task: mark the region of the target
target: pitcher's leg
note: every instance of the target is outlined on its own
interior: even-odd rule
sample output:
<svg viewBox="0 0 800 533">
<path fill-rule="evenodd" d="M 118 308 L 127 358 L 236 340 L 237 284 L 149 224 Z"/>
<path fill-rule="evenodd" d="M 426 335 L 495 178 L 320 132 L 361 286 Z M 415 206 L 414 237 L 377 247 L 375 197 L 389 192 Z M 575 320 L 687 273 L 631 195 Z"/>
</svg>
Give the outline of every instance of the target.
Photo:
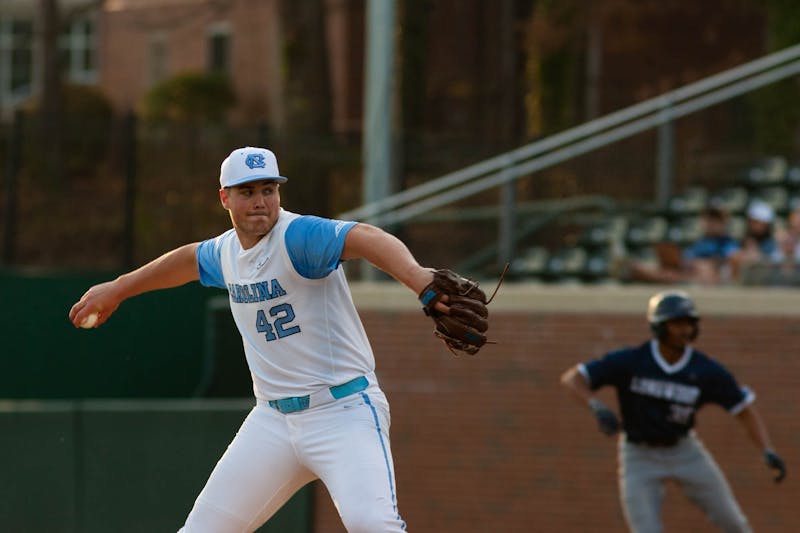
<svg viewBox="0 0 800 533">
<path fill-rule="evenodd" d="M 254 531 L 271 516 L 300 488 L 315 477 L 299 463 L 289 440 L 283 415 L 266 406 L 256 406 L 247 417 L 234 438 L 212 472 L 205 486 L 197 498 L 181 532 L 188 533 L 240 533 Z"/>
<path fill-rule="evenodd" d="M 687 497 L 704 511 L 710 520 L 722 530 L 728 533 L 748 533 L 752 531 L 746 517 L 739 506 L 731 489 L 723 473 L 711 455 L 696 437 L 690 436 L 682 441 L 683 455 L 680 468 L 676 474 L 676 478 L 681 485 Z"/>
<path fill-rule="evenodd" d="M 389 409 L 383 394 L 378 391 L 360 394 L 339 402 L 327 410 L 325 424 L 317 427 L 318 433 L 306 441 L 315 443 L 305 449 L 308 462 L 326 486 L 346 528 L 349 533 L 396 533 L 405 531 L 405 524 L 399 514 L 397 507 L 395 476 L 389 440 Z"/>
</svg>

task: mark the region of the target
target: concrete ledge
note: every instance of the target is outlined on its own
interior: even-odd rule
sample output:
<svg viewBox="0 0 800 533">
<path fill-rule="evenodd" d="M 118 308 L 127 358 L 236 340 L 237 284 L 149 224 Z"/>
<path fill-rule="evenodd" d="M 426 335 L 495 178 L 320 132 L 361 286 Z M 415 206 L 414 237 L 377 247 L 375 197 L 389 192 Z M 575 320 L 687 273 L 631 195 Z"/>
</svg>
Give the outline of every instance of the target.
<svg viewBox="0 0 800 533">
<path fill-rule="evenodd" d="M 247 413 L 255 404 L 255 399 L 249 398 L 163 398 L 115 399 L 84 399 L 62 400 L 36 399 L 0 399 L 0 415 L 10 413 L 70 413 L 74 411 L 91 412 L 168 412 L 172 413 L 231 412 L 238 412 Z"/>
<path fill-rule="evenodd" d="M 532 283 L 513 283 L 505 282 L 490 306 L 495 311 L 564 312 L 577 313 L 586 312 L 645 313 L 649 296 L 661 290 L 672 289 L 686 290 L 695 301 L 701 313 L 729 315 L 749 315 L 800 316 L 800 290 L 792 287 L 744 287 L 736 286 L 714 287 L 689 287 L 646 285 L 556 285 Z M 418 309 L 421 305 L 409 290 L 396 282 L 359 282 L 350 284 L 357 308 L 368 310 L 403 310 Z M 493 282 L 483 282 L 482 287 L 488 292 L 494 289 Z"/>
</svg>

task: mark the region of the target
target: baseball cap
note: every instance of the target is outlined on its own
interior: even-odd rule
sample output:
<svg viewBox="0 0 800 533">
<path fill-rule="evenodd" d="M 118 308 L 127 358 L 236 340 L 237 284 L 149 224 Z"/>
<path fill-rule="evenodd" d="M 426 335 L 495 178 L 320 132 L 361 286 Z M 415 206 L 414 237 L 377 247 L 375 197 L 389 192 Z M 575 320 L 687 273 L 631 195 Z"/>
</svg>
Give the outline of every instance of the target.
<svg viewBox="0 0 800 533">
<path fill-rule="evenodd" d="M 756 200 L 751 203 L 747 212 L 747 216 L 752 219 L 767 223 L 771 223 L 774 218 L 774 213 L 772 208 L 766 203 L 762 201 Z"/>
<path fill-rule="evenodd" d="M 220 184 L 223 188 L 237 186 L 252 181 L 265 180 L 269 179 L 281 183 L 287 182 L 287 178 L 280 175 L 276 158 L 273 152 L 267 149 L 254 147 L 245 147 L 234 150 L 221 164 L 220 179 Z"/>
</svg>

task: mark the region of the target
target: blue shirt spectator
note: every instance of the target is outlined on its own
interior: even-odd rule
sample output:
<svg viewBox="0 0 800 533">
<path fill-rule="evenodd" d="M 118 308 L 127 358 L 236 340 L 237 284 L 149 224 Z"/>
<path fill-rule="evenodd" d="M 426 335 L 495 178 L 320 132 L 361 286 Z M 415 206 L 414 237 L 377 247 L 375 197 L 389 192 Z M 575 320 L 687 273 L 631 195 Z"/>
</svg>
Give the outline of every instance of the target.
<svg viewBox="0 0 800 533">
<path fill-rule="evenodd" d="M 684 260 L 688 261 L 696 259 L 711 259 L 716 258 L 725 259 L 740 248 L 739 244 L 736 239 L 728 235 L 706 235 L 686 248 L 683 252 L 683 256 Z"/>
<path fill-rule="evenodd" d="M 703 234 L 697 241 L 682 249 L 671 243 L 662 243 L 659 254 L 659 265 L 655 267 L 634 262 L 629 265 L 631 279 L 642 281 L 661 283 L 686 283 L 715 284 L 728 280 L 731 270 L 727 261 L 740 251 L 740 244 L 729 233 L 727 212 L 711 204 L 703 213 L 702 218 Z"/>
</svg>

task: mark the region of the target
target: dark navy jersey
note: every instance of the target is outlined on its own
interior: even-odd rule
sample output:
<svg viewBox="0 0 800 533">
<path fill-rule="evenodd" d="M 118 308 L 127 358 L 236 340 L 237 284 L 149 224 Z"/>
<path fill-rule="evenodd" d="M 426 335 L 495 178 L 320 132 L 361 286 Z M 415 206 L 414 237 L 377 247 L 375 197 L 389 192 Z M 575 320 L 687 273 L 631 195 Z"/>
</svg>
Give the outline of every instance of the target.
<svg viewBox="0 0 800 533">
<path fill-rule="evenodd" d="M 754 394 L 745 387 L 740 387 L 736 380 L 724 366 L 702 353 L 688 346 L 680 360 L 673 364 L 668 363 L 660 354 L 655 339 L 635 348 L 627 348 L 609 353 L 601 358 L 579 365 L 579 369 L 594 390 L 606 385 L 616 387 L 623 423 L 628 440 L 658 445 L 669 445 L 674 443 L 694 426 L 696 411 L 706 403 L 717 403 L 733 414 L 737 414 L 755 399 Z"/>
</svg>

